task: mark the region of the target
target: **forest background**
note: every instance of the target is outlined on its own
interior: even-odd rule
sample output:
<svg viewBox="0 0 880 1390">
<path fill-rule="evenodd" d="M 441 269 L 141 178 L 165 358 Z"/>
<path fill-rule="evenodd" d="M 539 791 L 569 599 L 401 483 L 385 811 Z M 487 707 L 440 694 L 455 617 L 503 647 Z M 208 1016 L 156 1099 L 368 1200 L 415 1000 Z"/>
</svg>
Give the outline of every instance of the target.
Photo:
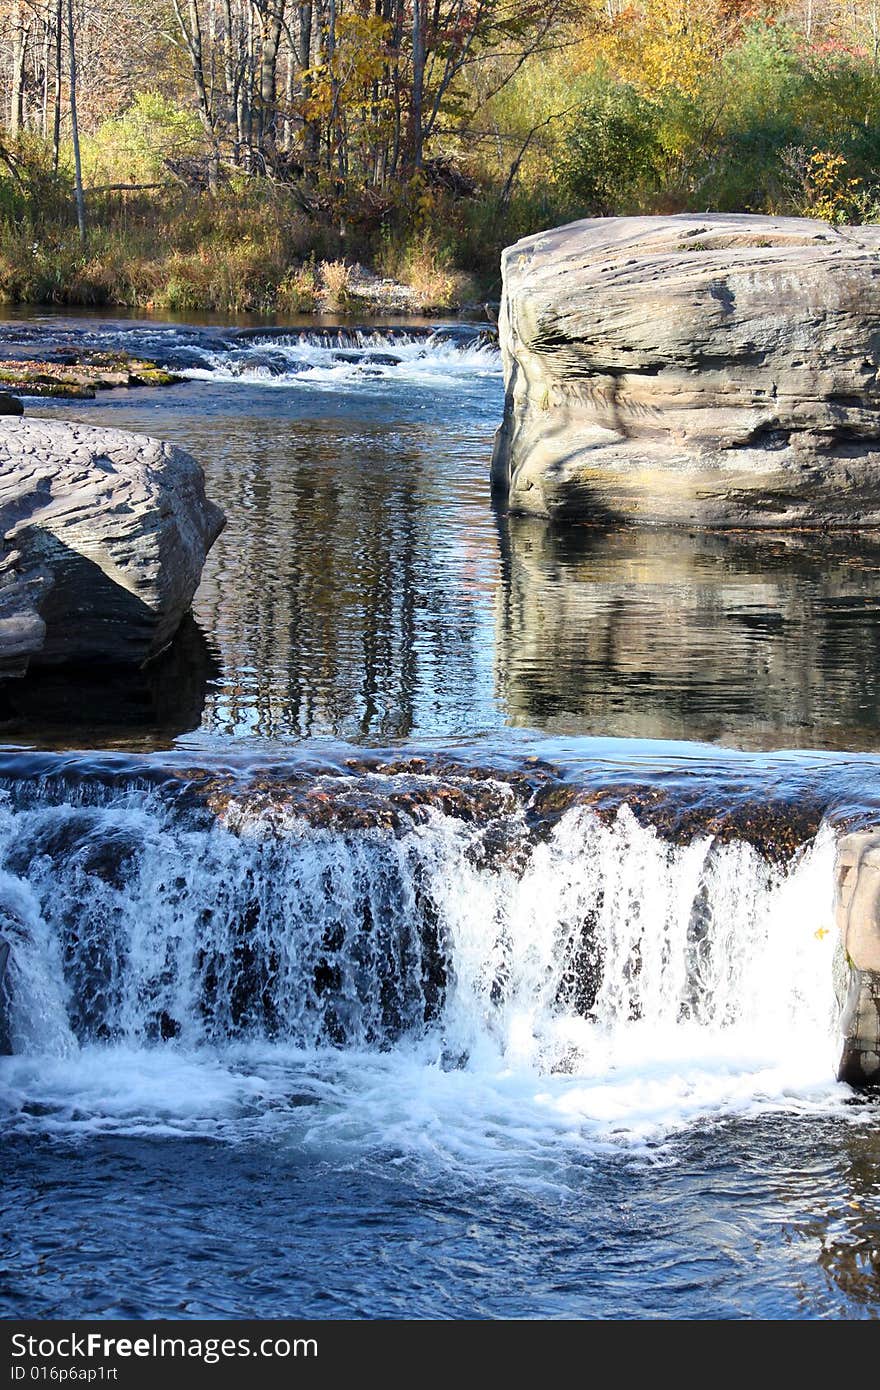
<svg viewBox="0 0 880 1390">
<path fill-rule="evenodd" d="M 295 313 L 355 306 L 360 264 L 412 287 L 411 306 L 431 312 L 499 297 L 499 250 L 524 234 L 580 216 L 709 210 L 786 213 L 847 222 L 880 221 L 880 0 L 663 0 L 243 0 L 0 0 L 0 298 L 10 303 L 137 306 L 158 312 Z"/>
</svg>

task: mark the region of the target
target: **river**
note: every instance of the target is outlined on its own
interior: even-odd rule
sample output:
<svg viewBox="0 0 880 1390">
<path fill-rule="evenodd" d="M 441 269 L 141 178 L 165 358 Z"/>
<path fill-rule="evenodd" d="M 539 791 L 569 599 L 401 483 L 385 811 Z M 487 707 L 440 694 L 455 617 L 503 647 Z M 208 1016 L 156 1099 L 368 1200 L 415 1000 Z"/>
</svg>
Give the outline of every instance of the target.
<svg viewBox="0 0 880 1390">
<path fill-rule="evenodd" d="M 0 1057 L 4 1155 L 0 1308 L 9 1317 L 874 1317 L 880 1309 L 880 1139 L 877 1104 L 838 1084 L 832 905 L 835 830 L 875 821 L 880 797 L 880 542 L 868 539 L 560 530 L 497 513 L 489 498 L 488 461 L 503 398 L 499 355 L 487 336 L 466 324 L 365 329 L 170 324 L 45 315 L 0 324 L 5 356 L 58 346 L 130 347 L 185 374 L 179 386 L 102 393 L 94 402 L 28 402 L 30 412 L 150 432 L 195 452 L 229 523 L 209 556 L 192 619 L 169 651 L 136 677 L 25 680 L 8 695 L 0 732 L 0 887 L 13 912 L 7 1057 Z"/>
</svg>

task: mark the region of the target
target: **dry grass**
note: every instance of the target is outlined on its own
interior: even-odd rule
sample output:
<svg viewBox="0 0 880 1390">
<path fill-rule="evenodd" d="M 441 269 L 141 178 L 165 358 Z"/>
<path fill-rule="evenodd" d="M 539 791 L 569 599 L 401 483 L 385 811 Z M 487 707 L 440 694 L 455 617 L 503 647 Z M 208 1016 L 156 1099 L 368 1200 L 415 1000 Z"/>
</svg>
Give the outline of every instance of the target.
<svg viewBox="0 0 880 1390">
<path fill-rule="evenodd" d="M 278 287 L 276 295 L 276 308 L 280 311 L 297 314 L 304 314 L 316 312 L 320 306 L 321 278 L 312 258 L 301 265 L 290 267 Z"/>
<path fill-rule="evenodd" d="M 478 246 L 490 261 L 484 230 L 461 221 L 474 213 L 470 204 L 439 208 L 436 217 L 450 243 L 441 245 L 434 232 L 408 232 L 406 206 L 402 203 L 395 231 L 349 218 L 344 241 L 339 219 L 329 213 L 309 218 L 293 191 L 250 182 L 242 187 L 228 187 L 214 197 L 178 190 L 136 195 L 108 195 L 90 200 L 88 245 L 79 244 L 69 199 L 55 195 L 17 201 L 0 177 L 0 302 L 150 308 L 160 311 L 238 313 L 308 313 L 320 310 L 353 311 L 359 308 L 349 266 L 356 259 L 375 266 L 414 291 L 413 307 L 427 312 L 448 310 L 479 296 L 471 278 L 456 268 L 459 242 L 468 261 Z"/>
<path fill-rule="evenodd" d="M 316 308 L 321 284 L 312 259 L 315 245 L 332 237 L 332 232 L 307 220 L 292 200 L 281 196 L 258 199 L 231 192 L 215 199 L 186 195 L 93 207 L 87 247 L 81 247 L 75 228 L 42 219 L 7 219 L 0 226 L 0 298 L 6 302 L 129 306 L 178 311 L 259 312 L 309 312 Z"/>
<path fill-rule="evenodd" d="M 352 296 L 350 282 L 349 267 L 341 260 L 321 262 L 321 276 L 322 284 L 321 297 L 325 306 L 332 310 L 342 310 L 350 304 Z"/>
<path fill-rule="evenodd" d="M 418 308 L 427 313 L 453 309 L 476 295 L 476 288 L 470 276 L 454 268 L 450 253 L 440 248 L 430 233 L 423 233 L 398 245 L 387 246 L 382 253 L 382 268 L 385 273 L 397 279 L 415 292 Z"/>
</svg>

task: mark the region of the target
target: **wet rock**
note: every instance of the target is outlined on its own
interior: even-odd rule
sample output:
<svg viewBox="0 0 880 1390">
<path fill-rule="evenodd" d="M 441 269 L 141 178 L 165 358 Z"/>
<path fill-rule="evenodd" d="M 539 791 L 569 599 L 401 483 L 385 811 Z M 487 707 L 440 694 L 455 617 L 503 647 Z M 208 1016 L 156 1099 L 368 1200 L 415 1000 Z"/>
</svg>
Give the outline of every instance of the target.
<svg viewBox="0 0 880 1390">
<path fill-rule="evenodd" d="M 27 669 L 30 659 L 41 651 L 47 629 L 39 611 L 40 602 L 51 586 L 51 581 L 44 568 L 31 569 L 25 576 L 16 569 L 21 559 L 20 552 L 13 550 L 0 558 L 0 678 L 22 676 Z"/>
<path fill-rule="evenodd" d="M 22 402 L 15 396 L 5 391 L 0 391 L 0 416 L 22 416 L 24 409 Z"/>
<path fill-rule="evenodd" d="M 79 663 L 140 664 L 167 646 L 188 610 L 208 551 L 225 523 L 222 512 L 205 497 L 203 470 L 183 450 L 144 436 L 60 421 L 3 419 L 0 428 L 0 675 L 21 674 L 28 666 Z"/>
<path fill-rule="evenodd" d="M 10 359 L 0 361 L 0 381 L 23 395 L 51 398 L 93 399 L 97 391 L 121 387 L 173 385 L 183 379 L 153 361 L 137 357 L 122 351 L 70 351 L 55 348 L 50 357 L 34 359 Z M 22 414 L 22 409 L 4 411 L 0 400 L 0 414 Z"/>
<path fill-rule="evenodd" d="M 493 458 L 493 488 L 513 510 L 543 516 L 577 516 L 601 523 L 627 522 L 721 527 L 876 526 L 880 521 L 880 228 L 833 227 L 811 220 L 712 214 L 587 220 L 523 239 L 503 254 L 504 291 L 499 326 L 506 385 L 505 411 Z"/>
<path fill-rule="evenodd" d="M 842 1018 L 844 1045 L 839 1077 L 855 1086 L 880 1085 L 880 831 L 873 829 L 842 836 L 838 847 L 837 918 L 849 973 L 848 990 Z"/>
</svg>

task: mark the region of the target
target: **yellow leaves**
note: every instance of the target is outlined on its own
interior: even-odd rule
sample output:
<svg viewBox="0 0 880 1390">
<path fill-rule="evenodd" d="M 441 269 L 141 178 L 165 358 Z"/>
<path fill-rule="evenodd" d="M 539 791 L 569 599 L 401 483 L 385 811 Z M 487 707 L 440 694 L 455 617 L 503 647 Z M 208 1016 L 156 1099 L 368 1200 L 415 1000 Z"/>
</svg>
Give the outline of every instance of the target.
<svg viewBox="0 0 880 1390">
<path fill-rule="evenodd" d="M 607 17 L 599 41 L 600 52 L 620 75 L 650 97 L 672 87 L 688 96 L 696 94 L 719 59 L 737 21 L 728 0 L 643 0 L 640 5 L 627 8 Z M 595 41 L 591 46 L 595 54 Z"/>
<path fill-rule="evenodd" d="M 312 67 L 304 73 L 304 88 L 310 94 L 299 103 L 299 112 L 306 121 L 326 120 L 332 110 L 335 92 L 332 65 L 323 63 Z"/>
<path fill-rule="evenodd" d="M 389 59 L 390 24 L 374 14 L 351 13 L 337 17 L 335 30 L 336 40 L 333 54 L 303 73 L 303 88 L 307 95 L 296 104 L 297 113 L 307 122 L 324 121 L 347 113 L 368 118 L 375 124 L 393 115 L 393 103 L 387 95 L 376 95 L 376 86 L 385 75 Z"/>
<path fill-rule="evenodd" d="M 334 100 L 345 100 L 351 92 L 364 89 L 383 76 L 388 60 L 388 42 L 391 24 L 373 14 L 364 15 L 355 13 L 338 17 L 336 24 L 336 45 L 329 59 L 308 69 L 304 75 L 306 86 L 311 93 L 308 116 L 316 119 L 328 114 Z"/>
<path fill-rule="evenodd" d="M 337 54 L 342 56 L 348 66 L 349 76 L 357 83 L 364 84 L 376 80 L 382 76 L 386 65 L 388 53 L 388 41 L 391 35 L 391 23 L 374 14 L 365 15 L 354 13 L 339 17 L 337 21 Z"/>
<path fill-rule="evenodd" d="M 865 196 L 862 179 L 847 177 L 847 161 L 843 155 L 828 150 L 815 150 L 808 160 L 804 184 L 806 204 L 803 211 L 808 216 L 831 223 L 845 223 L 851 220 L 859 221 Z"/>
</svg>

